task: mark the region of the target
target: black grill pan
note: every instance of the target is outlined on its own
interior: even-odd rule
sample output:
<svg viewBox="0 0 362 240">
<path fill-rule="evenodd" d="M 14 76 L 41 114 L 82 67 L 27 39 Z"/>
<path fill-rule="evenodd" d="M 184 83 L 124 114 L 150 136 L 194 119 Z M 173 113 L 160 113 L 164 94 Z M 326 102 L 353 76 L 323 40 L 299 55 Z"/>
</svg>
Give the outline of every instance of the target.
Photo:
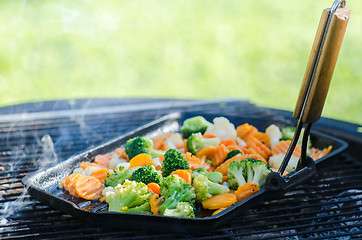
<svg viewBox="0 0 362 240">
<path fill-rule="evenodd" d="M 27 187 L 29 192 L 32 197 L 48 205 L 79 218 L 83 219 L 89 223 L 104 226 L 121 229 L 132 229 L 168 232 L 196 233 L 209 232 L 227 224 L 230 219 L 236 218 L 243 213 L 244 210 L 264 201 L 273 199 L 300 184 L 316 174 L 316 169 L 315 165 L 334 157 L 346 149 L 348 144 L 342 140 L 317 132 L 311 131 L 311 139 L 314 147 L 323 148 L 332 145 L 333 149 L 330 154 L 314 162 L 311 158 L 307 158 L 304 167 L 282 178 L 272 173 L 268 176 L 266 184 L 256 193 L 246 199 L 242 200 L 218 214 L 213 216 L 207 211 L 198 213 L 195 218 L 178 218 L 165 216 L 107 212 L 107 204 L 96 201 L 89 201 L 72 196 L 66 191 L 58 188 L 60 181 L 67 176 L 83 161 L 92 161 L 96 155 L 112 152 L 116 148 L 121 146 L 130 138 L 137 136 L 145 136 L 151 138 L 161 135 L 168 132 L 174 132 L 179 131 L 180 127 L 185 119 L 196 116 L 195 113 L 172 113 L 149 123 L 141 127 L 115 139 L 81 153 L 53 166 L 30 174 L 23 178 L 22 182 Z M 255 118 L 241 117 L 222 115 L 236 126 L 246 123 L 252 124 L 263 132 L 270 124 L 274 124 L 282 128 L 293 124 L 292 122 L 280 122 L 263 118 Z M 209 121 L 220 115 L 203 115 Z"/>
</svg>

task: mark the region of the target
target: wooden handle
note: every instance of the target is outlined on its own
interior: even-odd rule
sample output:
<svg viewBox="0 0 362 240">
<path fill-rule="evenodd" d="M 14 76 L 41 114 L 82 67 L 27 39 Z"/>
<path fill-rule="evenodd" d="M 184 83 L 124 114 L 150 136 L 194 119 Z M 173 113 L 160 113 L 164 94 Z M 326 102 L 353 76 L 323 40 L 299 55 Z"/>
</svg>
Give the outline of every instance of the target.
<svg viewBox="0 0 362 240">
<path fill-rule="evenodd" d="M 329 27 L 325 40 L 323 48 L 320 56 L 319 63 L 315 72 L 315 76 L 303 115 L 301 116 L 302 105 L 307 94 L 309 82 L 311 77 L 318 52 L 318 50 L 322 40 L 324 28 L 328 18 L 329 9 L 325 9 L 322 14 L 310 56 L 305 73 L 293 116 L 294 119 L 302 118 L 302 122 L 307 123 L 312 123 L 316 121 L 320 118 L 334 70 L 347 25 L 350 15 L 350 8 L 340 8 L 336 10 L 331 19 Z"/>
</svg>

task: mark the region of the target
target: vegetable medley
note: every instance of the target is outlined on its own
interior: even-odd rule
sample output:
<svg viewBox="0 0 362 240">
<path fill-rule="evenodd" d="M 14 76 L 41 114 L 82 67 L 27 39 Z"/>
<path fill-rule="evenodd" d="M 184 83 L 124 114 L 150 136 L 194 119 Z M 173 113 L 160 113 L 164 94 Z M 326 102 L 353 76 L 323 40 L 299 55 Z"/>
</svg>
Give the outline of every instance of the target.
<svg viewBox="0 0 362 240">
<path fill-rule="evenodd" d="M 201 116 L 197 116 L 184 121 L 179 133 L 168 133 L 152 140 L 141 136 L 129 139 L 122 148 L 118 148 L 112 153 L 96 156 L 93 162 L 84 162 L 60 183 L 73 196 L 89 200 L 106 201 L 109 206 L 108 211 L 144 214 L 149 214 L 191 218 L 195 217 L 195 209 L 206 209 L 211 210 L 216 214 L 239 201 L 248 197 L 258 191 L 264 184 L 269 173 L 278 169 L 291 142 L 295 128 L 289 127 L 282 129 L 275 125 L 270 125 L 263 133 L 248 123 L 236 127 L 224 117 L 216 117 L 211 124 Z M 324 149 L 314 149 L 309 139 L 308 150 L 308 155 L 316 160 L 328 154 L 332 150 L 331 146 Z M 301 153 L 300 145 L 297 145 L 284 174 L 295 170 Z"/>
</svg>

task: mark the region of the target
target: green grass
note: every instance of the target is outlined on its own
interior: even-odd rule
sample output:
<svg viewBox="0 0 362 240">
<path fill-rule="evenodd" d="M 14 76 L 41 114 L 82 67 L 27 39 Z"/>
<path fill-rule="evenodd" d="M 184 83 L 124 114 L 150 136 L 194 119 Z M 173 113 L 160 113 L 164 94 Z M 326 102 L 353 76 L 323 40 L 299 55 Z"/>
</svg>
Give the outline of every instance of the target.
<svg viewBox="0 0 362 240">
<path fill-rule="evenodd" d="M 23 102 L 56 99 L 92 97 L 139 97 L 216 98 L 235 97 L 245 99 L 262 106 L 293 110 L 322 10 L 332 5 L 332 0 L 281 1 L 256 0 L 242 1 L 235 0 L 201 1 L 164 0 L 154 1 L 14 1 L 0 1 L 0 17 L 2 25 L 0 29 L 0 106 Z M 347 1 L 352 13 L 324 109 L 323 116 L 354 122 L 362 124 L 362 95 L 360 91 L 362 79 L 361 48 L 362 30 L 362 1 Z"/>
</svg>

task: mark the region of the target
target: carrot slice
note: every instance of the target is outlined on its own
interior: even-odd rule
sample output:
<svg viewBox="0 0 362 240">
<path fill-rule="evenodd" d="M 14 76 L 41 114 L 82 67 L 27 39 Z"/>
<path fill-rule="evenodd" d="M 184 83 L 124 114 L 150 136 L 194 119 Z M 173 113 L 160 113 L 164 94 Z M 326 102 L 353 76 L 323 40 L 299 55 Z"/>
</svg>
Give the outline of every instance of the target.
<svg viewBox="0 0 362 240">
<path fill-rule="evenodd" d="M 87 200 L 94 200 L 99 199 L 102 195 L 102 191 L 104 187 L 102 183 L 97 179 L 91 176 L 82 176 L 77 179 L 77 180 L 75 184 L 75 189 L 78 196 Z"/>
<path fill-rule="evenodd" d="M 143 153 L 141 154 L 139 154 L 130 160 L 130 168 L 138 166 L 154 165 L 152 157 L 150 155 Z"/>
<path fill-rule="evenodd" d="M 222 144 L 217 147 L 215 152 L 211 158 L 213 166 L 217 167 L 218 166 L 224 162 L 227 157 L 228 153 L 229 153 L 229 149 L 223 144 Z"/>
<path fill-rule="evenodd" d="M 213 134 L 209 133 L 205 133 L 204 135 L 203 133 L 203 138 L 217 138 L 217 136 Z"/>
<path fill-rule="evenodd" d="M 162 204 L 162 200 L 159 196 L 159 194 L 153 194 L 152 196 L 151 194 L 150 200 L 151 212 L 155 215 L 160 215 L 159 208 Z"/>
<path fill-rule="evenodd" d="M 211 159 L 212 157 L 215 153 L 217 151 L 217 147 L 213 146 L 208 146 L 201 149 L 201 150 L 196 153 L 196 157 L 197 157 L 202 160 Z"/>
<path fill-rule="evenodd" d="M 190 170 L 186 170 L 181 169 L 173 171 L 170 175 L 177 175 L 185 181 L 191 185 L 191 172 Z"/>
<path fill-rule="evenodd" d="M 237 136 L 244 140 L 245 141 L 247 141 L 250 137 L 251 136 L 258 132 L 258 129 L 253 126 L 248 124 L 249 123 L 244 123 L 246 124 L 241 125 L 236 128 L 237 134 Z"/>
<path fill-rule="evenodd" d="M 212 196 L 212 197 L 207 199 L 202 202 L 202 205 L 204 209 L 215 210 L 222 208 L 226 208 L 231 206 L 232 205 L 237 202 L 237 198 L 235 194 L 233 193 L 224 193 L 226 194 L 221 194 Z"/>
<path fill-rule="evenodd" d="M 258 153 L 265 159 L 267 160 L 272 154 L 272 151 L 265 145 L 259 140 L 254 136 L 252 136 L 248 139 L 247 144 L 248 147 L 253 149 Z"/>
<path fill-rule="evenodd" d="M 104 183 L 104 179 L 107 178 L 108 174 L 108 170 L 103 168 L 101 168 L 94 170 L 91 174 L 91 176 L 95 177 L 96 179 L 101 180 L 99 181 L 103 184 Z"/>
<path fill-rule="evenodd" d="M 94 161 L 95 163 L 105 167 L 109 168 L 109 163 L 112 157 L 112 154 L 104 154 L 102 155 L 96 155 Z"/>
<path fill-rule="evenodd" d="M 156 194 L 160 194 L 160 186 L 156 183 L 154 182 L 150 182 L 152 183 L 147 184 L 147 187 L 149 191 Z"/>
<path fill-rule="evenodd" d="M 81 162 L 80 164 L 80 168 L 85 169 L 88 167 L 98 167 L 100 166 L 94 163 L 88 162 Z"/>
<path fill-rule="evenodd" d="M 321 150 L 315 148 L 311 148 L 310 150 L 311 152 L 310 156 L 313 160 L 317 160 L 325 156 L 330 153 L 331 149 L 332 151 L 332 146 L 328 146 L 328 147 Z"/>
<path fill-rule="evenodd" d="M 77 196 L 75 189 L 75 184 L 78 178 L 82 176 L 81 174 L 70 174 L 70 175 L 63 179 L 62 184 L 65 189 L 68 190 L 69 193 L 74 196 Z"/>
<path fill-rule="evenodd" d="M 259 191 L 259 188 L 258 184 L 251 182 L 249 182 L 243 185 L 238 187 L 238 188 L 235 192 L 238 202 L 239 201 L 250 196 L 251 195 L 256 192 Z"/>
<path fill-rule="evenodd" d="M 291 143 L 290 139 L 285 141 L 281 141 L 273 147 L 272 152 L 273 155 L 282 154 L 286 154 L 287 151 Z M 293 155 L 299 157 L 301 156 L 301 149 L 297 144 L 293 152 Z"/>
<path fill-rule="evenodd" d="M 212 217 L 213 216 L 221 212 L 227 208 L 221 208 L 217 210 L 212 213 Z"/>
<path fill-rule="evenodd" d="M 254 137 L 263 143 L 263 144 L 269 148 L 271 147 L 270 137 L 265 133 L 259 132 L 256 133 L 252 136 Z"/>
<path fill-rule="evenodd" d="M 228 146 L 233 145 L 237 145 L 237 144 L 234 140 L 230 139 L 226 139 L 228 140 L 224 140 L 219 143 L 219 145 L 224 144 L 222 145 Z"/>
</svg>

